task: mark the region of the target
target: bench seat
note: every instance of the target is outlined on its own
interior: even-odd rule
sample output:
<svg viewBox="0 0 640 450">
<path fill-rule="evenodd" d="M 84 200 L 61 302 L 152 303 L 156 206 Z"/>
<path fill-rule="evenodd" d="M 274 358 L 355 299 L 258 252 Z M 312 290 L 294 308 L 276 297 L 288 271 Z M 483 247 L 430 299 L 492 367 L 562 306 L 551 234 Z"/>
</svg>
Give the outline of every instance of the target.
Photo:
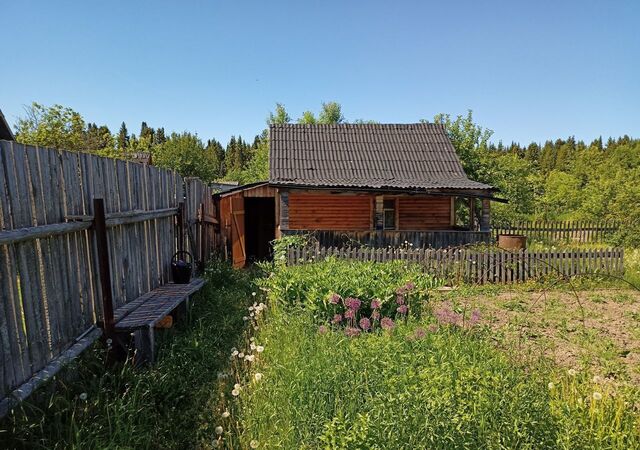
<svg viewBox="0 0 640 450">
<path fill-rule="evenodd" d="M 187 284 L 177 284 L 171 283 L 157 288 L 124 305 L 114 312 L 116 333 L 134 333 L 136 352 L 136 364 L 152 363 L 155 359 L 155 325 L 161 320 L 170 314 L 189 299 L 189 297 L 202 288 L 205 282 L 200 278 L 196 278 Z"/>
</svg>

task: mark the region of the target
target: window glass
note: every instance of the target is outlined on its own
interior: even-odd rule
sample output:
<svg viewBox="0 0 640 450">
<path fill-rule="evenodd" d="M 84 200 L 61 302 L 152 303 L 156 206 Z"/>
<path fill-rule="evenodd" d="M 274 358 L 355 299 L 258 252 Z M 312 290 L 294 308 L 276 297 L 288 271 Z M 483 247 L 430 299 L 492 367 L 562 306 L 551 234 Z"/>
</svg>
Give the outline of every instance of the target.
<svg viewBox="0 0 640 450">
<path fill-rule="evenodd" d="M 391 209 L 385 209 L 384 214 L 384 229 L 395 229 L 395 210 Z"/>
</svg>

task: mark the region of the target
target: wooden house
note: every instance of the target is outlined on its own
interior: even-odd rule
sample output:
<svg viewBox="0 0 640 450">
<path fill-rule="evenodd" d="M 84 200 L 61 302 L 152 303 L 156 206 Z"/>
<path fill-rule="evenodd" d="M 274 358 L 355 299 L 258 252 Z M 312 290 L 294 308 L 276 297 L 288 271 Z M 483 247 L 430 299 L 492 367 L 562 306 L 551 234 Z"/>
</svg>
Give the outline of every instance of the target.
<svg viewBox="0 0 640 450">
<path fill-rule="evenodd" d="M 15 140 L 15 138 L 8 123 L 7 122 L 1 110 L 0 111 L 0 140 L 7 140 L 11 141 Z"/>
<path fill-rule="evenodd" d="M 243 266 L 247 259 L 261 259 L 269 255 L 269 241 L 282 235 L 296 233 L 313 233 L 323 245 L 336 245 L 353 240 L 374 246 L 405 245 L 432 247 L 460 246 L 490 239 L 490 200 L 496 200 L 492 186 L 469 180 L 442 125 L 420 123 L 416 124 L 350 124 L 316 125 L 285 124 L 270 126 L 270 176 L 268 181 L 237 187 L 217 195 L 220 225 L 224 250 L 230 253 L 236 266 Z M 466 207 L 466 222 L 462 227 L 456 213 Z"/>
</svg>

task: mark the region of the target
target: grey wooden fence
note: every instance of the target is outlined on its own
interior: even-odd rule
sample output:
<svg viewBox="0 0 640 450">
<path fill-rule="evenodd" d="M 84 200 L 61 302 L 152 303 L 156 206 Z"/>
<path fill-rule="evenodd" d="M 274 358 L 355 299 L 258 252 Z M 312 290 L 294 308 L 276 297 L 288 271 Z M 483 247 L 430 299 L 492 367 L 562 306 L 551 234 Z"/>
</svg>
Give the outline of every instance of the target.
<svg viewBox="0 0 640 450">
<path fill-rule="evenodd" d="M 102 302 L 101 283 L 110 283 L 115 307 L 121 306 L 170 280 L 170 260 L 178 245 L 176 224 L 181 202 L 210 212 L 213 204 L 206 187 L 198 180 L 189 180 L 186 199 L 182 179 L 177 173 L 150 166 L 78 153 L 22 145 L 0 140 L 0 294 L 2 301 L 0 308 L 0 417 L 6 412 L 10 398 L 24 398 L 40 381 L 56 371 L 64 362 L 91 344 L 101 334 L 97 325 L 102 321 Z M 104 199 L 111 280 L 101 280 L 95 238 L 93 201 L 96 197 Z M 211 237 L 196 233 L 194 246 L 209 252 Z"/>
<path fill-rule="evenodd" d="M 321 260 L 331 257 L 354 260 L 383 262 L 395 260 L 411 261 L 422 265 L 428 271 L 441 278 L 472 283 L 513 283 L 550 276 L 570 277 L 588 274 L 605 274 L 618 276 L 624 274 L 623 249 L 544 251 L 526 251 L 511 252 L 494 248 L 480 249 L 426 249 L 347 247 L 315 247 L 293 248 L 288 249 L 288 264 L 303 264 Z"/>
<path fill-rule="evenodd" d="M 532 238 L 552 242 L 556 241 L 588 243 L 597 243 L 604 242 L 613 233 L 617 231 L 619 227 L 618 223 L 611 221 L 604 221 L 600 222 L 592 221 L 528 221 L 524 222 L 516 222 L 509 224 L 497 225 L 493 227 L 494 238 L 501 234 L 522 234 Z"/>
</svg>

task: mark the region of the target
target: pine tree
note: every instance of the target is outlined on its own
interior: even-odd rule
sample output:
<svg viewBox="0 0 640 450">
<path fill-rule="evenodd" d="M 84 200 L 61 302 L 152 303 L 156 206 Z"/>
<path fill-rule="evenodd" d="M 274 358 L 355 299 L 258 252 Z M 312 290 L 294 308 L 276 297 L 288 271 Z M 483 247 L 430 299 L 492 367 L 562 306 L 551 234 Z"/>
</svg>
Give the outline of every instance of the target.
<svg viewBox="0 0 640 450">
<path fill-rule="evenodd" d="M 126 149 L 129 145 L 129 137 L 127 128 L 125 122 L 122 122 L 121 126 L 119 130 L 117 141 L 117 146 L 119 150 L 123 153 L 124 153 Z"/>
</svg>

